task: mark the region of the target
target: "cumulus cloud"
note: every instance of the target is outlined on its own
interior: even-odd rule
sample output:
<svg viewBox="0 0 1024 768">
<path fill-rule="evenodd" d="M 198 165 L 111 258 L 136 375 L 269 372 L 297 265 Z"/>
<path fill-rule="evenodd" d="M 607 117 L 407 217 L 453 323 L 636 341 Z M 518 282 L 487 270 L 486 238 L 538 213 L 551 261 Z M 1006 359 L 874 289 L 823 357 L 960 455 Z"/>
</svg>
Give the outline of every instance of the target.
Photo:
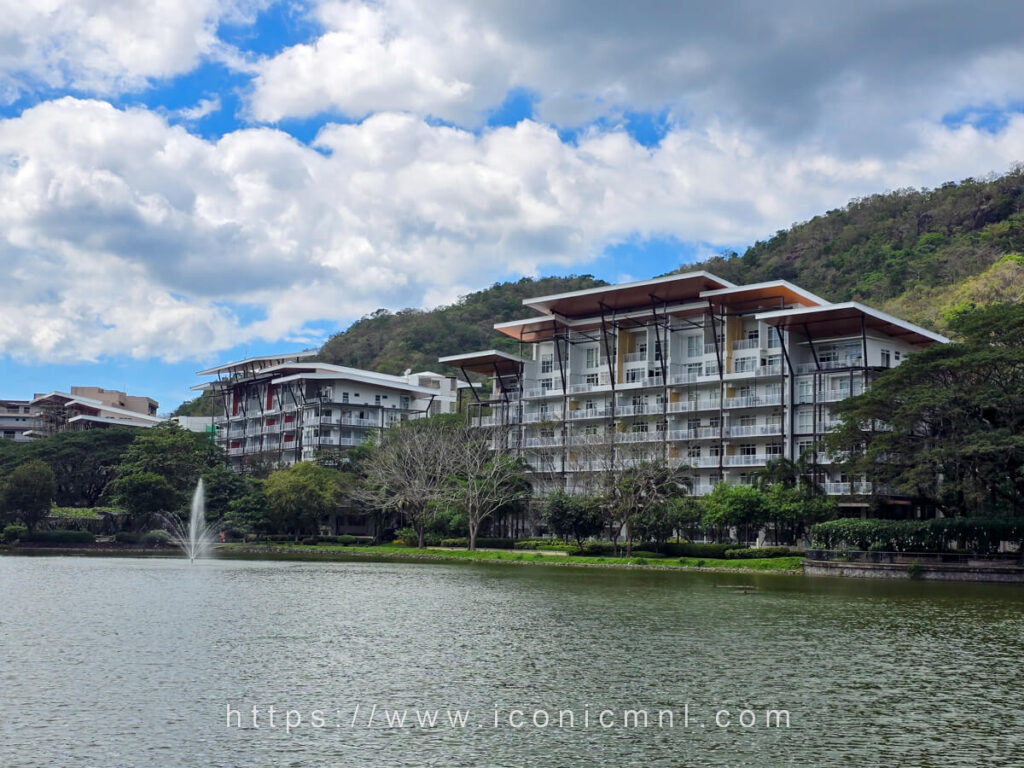
<svg viewBox="0 0 1024 768">
<path fill-rule="evenodd" d="M 516 86 L 538 93 L 537 118 L 568 128 L 631 111 L 669 109 L 677 122 L 700 126 L 729 121 L 760 132 L 779 143 L 816 141 L 833 152 L 856 156 L 866 151 L 901 153 L 916 139 L 915 120 L 933 121 L 971 104 L 1006 105 L 1023 96 L 1018 30 L 1024 19 L 1024 7 L 1009 1 L 974 4 L 913 0 L 828 4 L 791 0 L 775 3 L 729 0 L 712 4 L 667 3 L 651 0 L 628 4 L 587 0 L 522 0 L 518 2 L 440 0 L 427 4 L 404 0 L 321 0 L 314 15 L 325 31 L 316 41 L 290 47 L 257 63 L 249 105 L 253 118 L 269 122 L 331 111 L 357 118 L 377 111 L 400 110 L 431 115 L 463 125 L 475 125 Z"/>
<path fill-rule="evenodd" d="M 244 22 L 250 20 L 268 0 L 48 0 L 41 2 L 4 2 L 0 26 L 0 100 L 13 103 L 23 92 L 68 88 L 83 92 L 110 95 L 144 88 L 153 78 L 163 78 L 190 71 L 202 56 L 230 52 L 217 37 L 217 27 L 222 21 Z"/>
<path fill-rule="evenodd" d="M 730 125 L 672 129 L 655 149 L 641 146 L 622 131 L 592 133 L 569 145 L 549 126 L 533 121 L 479 133 L 436 125 L 409 114 L 380 113 L 357 124 L 328 124 L 310 147 L 273 128 L 247 128 L 207 141 L 145 109 L 118 110 L 103 102 L 62 98 L 0 122 L 0 268 L 6 276 L 0 308 L 0 352 L 22 360 L 75 361 L 122 354 L 169 359 L 203 356 L 256 339 L 279 339 L 308 330 L 308 324 L 324 320 L 342 324 L 380 306 L 402 307 L 449 300 L 458 291 L 512 275 L 562 268 L 577 270 L 615 241 L 654 236 L 727 244 L 744 243 L 858 195 L 887 188 L 929 185 L 984 169 L 1005 169 L 1024 152 L 1024 117 L 1013 118 L 999 133 L 921 125 L 913 148 L 896 160 L 865 154 L 852 160 L 803 146 L 780 151 L 757 132 Z"/>
</svg>

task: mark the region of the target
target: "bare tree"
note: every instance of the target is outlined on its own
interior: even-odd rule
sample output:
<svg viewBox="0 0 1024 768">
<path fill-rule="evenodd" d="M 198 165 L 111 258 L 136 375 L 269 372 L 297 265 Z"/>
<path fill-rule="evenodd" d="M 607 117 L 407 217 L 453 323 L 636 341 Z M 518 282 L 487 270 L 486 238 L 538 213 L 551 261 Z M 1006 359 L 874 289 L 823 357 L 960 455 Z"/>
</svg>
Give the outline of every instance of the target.
<svg viewBox="0 0 1024 768">
<path fill-rule="evenodd" d="M 454 465 L 449 465 L 453 470 L 444 485 L 446 500 L 462 509 L 466 514 L 469 533 L 469 550 L 475 550 L 477 537 L 483 522 L 512 505 L 527 500 L 530 494 L 530 488 L 524 477 L 524 465 L 520 459 L 501 449 L 490 431 L 468 427 L 460 430 L 453 449 Z"/>
<path fill-rule="evenodd" d="M 366 478 L 361 496 L 363 500 L 385 513 L 397 513 L 403 516 L 416 531 L 418 547 L 423 549 L 425 528 L 434 513 L 432 502 L 439 501 L 444 497 L 446 481 L 455 469 L 456 450 L 455 441 L 461 438 L 465 430 L 445 418 L 431 418 L 402 422 L 385 431 L 366 459 L 363 468 Z"/>
</svg>

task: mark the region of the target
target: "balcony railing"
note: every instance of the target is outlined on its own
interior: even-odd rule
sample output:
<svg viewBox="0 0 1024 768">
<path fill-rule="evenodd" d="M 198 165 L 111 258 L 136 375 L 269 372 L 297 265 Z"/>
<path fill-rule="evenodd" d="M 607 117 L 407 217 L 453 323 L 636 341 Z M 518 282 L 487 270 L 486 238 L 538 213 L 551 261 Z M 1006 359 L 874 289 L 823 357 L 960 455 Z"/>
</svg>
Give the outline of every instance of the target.
<svg viewBox="0 0 1024 768">
<path fill-rule="evenodd" d="M 528 448 L 537 448 L 560 447 L 564 444 L 560 435 L 551 437 L 527 437 L 523 443 L 523 447 Z"/>
<path fill-rule="evenodd" d="M 776 435 L 781 434 L 782 427 L 781 424 L 757 424 L 755 425 L 734 425 L 726 427 L 725 434 L 730 437 L 746 437 L 772 435 Z"/>
<path fill-rule="evenodd" d="M 759 338 L 747 339 L 737 340 L 732 342 L 732 349 L 735 351 L 756 349 L 760 347 L 760 342 Z"/>
<path fill-rule="evenodd" d="M 725 408 L 741 408 L 765 406 L 776 406 L 781 404 L 781 395 L 777 394 L 768 394 L 766 395 L 758 395 L 726 398 L 724 402 Z"/>
<path fill-rule="evenodd" d="M 808 363 L 802 363 L 797 366 L 797 372 L 802 374 L 813 373 L 819 370 L 831 370 L 863 366 L 862 357 L 858 356 L 853 358 L 846 358 L 842 360 L 823 360 L 816 364 L 814 362 Z"/>
<path fill-rule="evenodd" d="M 699 400 L 695 400 L 677 401 L 668 405 L 668 412 L 672 413 L 691 412 L 707 410 L 718 410 L 720 406 L 720 400 L 716 399 L 703 399 Z"/>
<path fill-rule="evenodd" d="M 571 420 L 598 418 L 605 418 L 611 416 L 611 409 L 607 408 L 584 408 L 569 411 L 569 416 Z"/>
<path fill-rule="evenodd" d="M 528 412 L 523 414 L 523 423 L 535 423 L 549 421 L 557 421 L 562 419 L 562 413 L 561 409 L 551 409 L 546 411 L 542 411 Z"/>
<path fill-rule="evenodd" d="M 841 482 L 837 483 L 825 483 L 825 490 L 828 495 L 866 495 L 872 493 L 872 484 L 869 482 Z"/>
<path fill-rule="evenodd" d="M 674 441 L 683 440 L 708 439 L 717 439 L 720 435 L 719 427 L 700 427 L 700 428 L 677 430 L 673 430 L 669 432 L 669 439 Z"/>
<path fill-rule="evenodd" d="M 636 363 L 642 363 L 647 362 L 649 358 L 647 352 L 635 352 L 631 353 L 627 353 L 623 355 L 623 360 L 625 364 Z"/>
<path fill-rule="evenodd" d="M 724 466 L 753 466 L 764 465 L 767 461 L 779 457 L 763 454 L 753 454 L 751 455 L 734 455 L 722 457 Z"/>
<path fill-rule="evenodd" d="M 718 467 L 720 457 L 716 456 L 702 456 L 700 457 L 684 457 L 681 461 L 690 466 L 696 468 L 709 468 Z"/>
</svg>

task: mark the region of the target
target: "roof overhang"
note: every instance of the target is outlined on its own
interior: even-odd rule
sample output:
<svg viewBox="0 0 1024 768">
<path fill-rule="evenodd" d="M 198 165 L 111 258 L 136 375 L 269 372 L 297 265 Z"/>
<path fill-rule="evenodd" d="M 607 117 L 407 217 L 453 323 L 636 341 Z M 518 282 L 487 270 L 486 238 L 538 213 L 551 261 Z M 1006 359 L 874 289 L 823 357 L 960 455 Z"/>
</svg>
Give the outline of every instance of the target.
<svg viewBox="0 0 1024 768">
<path fill-rule="evenodd" d="M 787 281 L 777 280 L 734 287 L 708 290 L 701 293 L 701 297 L 707 299 L 715 306 L 746 309 L 751 312 L 759 310 L 780 310 L 794 305 L 803 306 L 825 306 L 831 304 L 828 301 Z"/>
<path fill-rule="evenodd" d="M 146 418 L 116 417 L 86 414 L 81 414 L 68 419 L 68 423 L 85 422 L 96 423 L 111 426 L 125 426 L 145 428 L 149 428 L 154 426 L 162 421 L 161 419 L 155 419 L 151 420 Z"/>
<path fill-rule="evenodd" d="M 483 351 L 442 357 L 437 362 L 467 371 L 489 376 L 500 375 L 513 375 L 519 373 L 523 364 L 530 361 L 523 358 L 507 353 L 492 349 Z M 546 320 L 550 326 L 550 317 Z"/>
<path fill-rule="evenodd" d="M 250 357 L 242 360 L 227 363 L 197 372 L 197 375 L 214 375 L 225 373 L 243 372 L 262 363 L 259 367 L 267 367 L 295 361 L 314 356 L 319 353 L 315 350 L 306 350 L 300 352 Z"/>
<path fill-rule="evenodd" d="M 675 274 L 649 280 L 606 286 L 527 299 L 522 302 L 525 306 L 547 315 L 555 314 L 567 317 L 586 317 L 600 314 L 604 311 L 612 310 L 616 311 L 634 309 L 650 305 L 652 301 L 677 303 L 698 298 L 702 291 L 735 287 L 732 283 L 704 271 L 696 271 L 688 273 Z"/>
<path fill-rule="evenodd" d="M 411 384 L 396 378 L 380 378 L 370 375 L 361 375 L 344 372 L 303 372 L 272 379 L 270 383 L 276 385 L 299 381 L 350 381 L 393 390 L 412 393 L 436 396 L 441 394 L 440 390 Z"/>
<path fill-rule="evenodd" d="M 825 338 L 858 335 L 864 330 L 876 331 L 914 346 L 925 347 L 937 343 L 948 343 L 949 339 L 941 335 L 856 302 L 848 302 L 818 307 L 809 307 L 760 313 L 755 317 L 784 331 L 795 330 L 802 332 L 808 331 L 812 337 Z"/>
</svg>

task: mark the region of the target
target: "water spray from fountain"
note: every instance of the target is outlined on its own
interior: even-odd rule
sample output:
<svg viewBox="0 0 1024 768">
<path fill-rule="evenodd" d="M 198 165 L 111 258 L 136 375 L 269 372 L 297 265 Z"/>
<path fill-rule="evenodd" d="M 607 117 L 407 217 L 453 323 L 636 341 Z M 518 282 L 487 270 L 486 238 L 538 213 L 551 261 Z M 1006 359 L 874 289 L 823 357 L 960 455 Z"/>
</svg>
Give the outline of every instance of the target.
<svg viewBox="0 0 1024 768">
<path fill-rule="evenodd" d="M 189 519 L 187 525 L 174 516 L 167 516 L 165 520 L 170 530 L 171 538 L 193 564 L 197 558 L 208 556 L 212 549 L 214 538 L 214 531 L 212 526 L 207 525 L 205 518 L 205 500 L 203 482 L 201 478 L 197 484 L 192 501 Z"/>
</svg>

